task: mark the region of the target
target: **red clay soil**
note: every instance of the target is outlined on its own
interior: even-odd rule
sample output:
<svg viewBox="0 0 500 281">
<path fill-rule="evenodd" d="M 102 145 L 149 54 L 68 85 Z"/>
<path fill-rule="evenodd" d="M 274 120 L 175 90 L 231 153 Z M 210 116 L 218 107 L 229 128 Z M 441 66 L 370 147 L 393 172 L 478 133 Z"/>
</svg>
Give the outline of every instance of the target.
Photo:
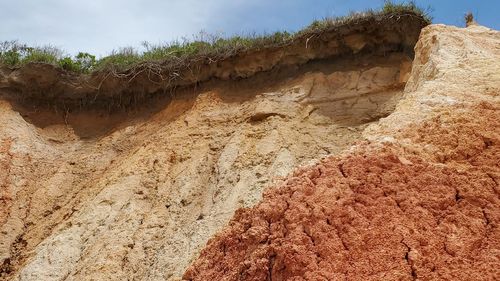
<svg viewBox="0 0 500 281">
<path fill-rule="evenodd" d="M 415 151 L 388 144 L 361 144 L 354 153 L 340 157 L 326 158 L 316 165 L 297 171 L 280 186 L 267 190 L 261 203 L 253 208 L 239 210 L 228 227 L 209 242 L 199 257 L 185 273 L 184 278 L 190 280 L 433 280 L 498 280 L 500 276 L 500 186 L 500 132 L 500 117 L 496 105 L 483 103 L 473 108 L 451 110 L 400 134 L 414 143 Z M 425 154 L 425 145 L 437 148 L 438 153 Z"/>
</svg>

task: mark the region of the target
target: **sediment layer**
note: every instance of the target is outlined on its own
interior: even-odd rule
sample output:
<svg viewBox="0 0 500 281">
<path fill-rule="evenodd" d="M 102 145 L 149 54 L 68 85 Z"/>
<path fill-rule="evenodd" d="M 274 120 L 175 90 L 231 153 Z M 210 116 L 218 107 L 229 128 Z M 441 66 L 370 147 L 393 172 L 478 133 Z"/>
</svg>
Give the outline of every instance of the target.
<svg viewBox="0 0 500 281">
<path fill-rule="evenodd" d="M 480 26 L 471 26 L 465 29 L 433 24 L 423 30 L 417 46 L 412 72 L 403 97 L 392 114 L 371 126 L 363 133 L 367 141 L 359 144 L 340 156 L 327 157 L 314 165 L 298 169 L 281 184 L 267 190 L 262 201 L 256 207 L 238 210 L 228 227 L 208 242 L 206 247 L 184 275 L 185 280 L 465 280 L 496 280 L 500 274 L 500 227 L 500 64 L 500 33 Z"/>
</svg>

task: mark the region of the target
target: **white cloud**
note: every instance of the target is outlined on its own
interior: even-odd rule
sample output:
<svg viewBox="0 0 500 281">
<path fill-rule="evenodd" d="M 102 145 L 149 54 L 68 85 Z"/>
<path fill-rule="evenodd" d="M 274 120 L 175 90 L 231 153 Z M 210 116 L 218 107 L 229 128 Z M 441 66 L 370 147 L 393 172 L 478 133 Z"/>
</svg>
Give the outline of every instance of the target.
<svg viewBox="0 0 500 281">
<path fill-rule="evenodd" d="M 0 40 L 12 40 L 17 39 L 21 42 L 33 45 L 43 45 L 50 44 L 55 45 L 74 55 L 79 51 L 84 51 L 100 55 L 105 55 L 115 48 L 127 46 L 139 46 L 140 42 L 147 41 L 154 43 L 167 42 L 177 38 L 193 35 L 203 29 L 210 30 L 218 20 L 229 15 L 238 13 L 247 9 L 253 5 L 259 5 L 264 0 L 248 1 L 238 0 L 234 1 L 214 0 L 172 0 L 168 1 L 154 0 L 145 1 L 135 0 L 88 0 L 84 1 L 68 0 L 18 0 L 12 1 L 0 0 Z"/>
</svg>

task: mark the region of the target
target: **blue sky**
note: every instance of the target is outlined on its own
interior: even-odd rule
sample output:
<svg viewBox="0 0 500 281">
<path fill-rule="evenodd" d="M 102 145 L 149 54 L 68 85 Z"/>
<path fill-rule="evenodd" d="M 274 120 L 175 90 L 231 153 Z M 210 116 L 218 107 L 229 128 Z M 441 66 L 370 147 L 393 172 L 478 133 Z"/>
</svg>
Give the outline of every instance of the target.
<svg viewBox="0 0 500 281">
<path fill-rule="evenodd" d="M 0 0 L 0 41 L 15 40 L 35 46 L 52 44 L 71 54 L 83 51 L 99 55 L 107 55 L 114 49 L 127 46 L 140 47 L 141 41 L 148 41 L 155 44 L 167 42 L 184 37 L 190 38 L 202 30 L 206 32 L 226 35 L 271 32 L 279 30 L 293 31 L 308 25 L 312 20 L 332 16 L 344 15 L 352 11 L 361 11 L 368 8 L 377 8 L 383 5 L 384 0 L 203 0 L 43 0 Z M 416 0 L 417 4 L 422 7 L 431 6 L 435 23 L 442 23 L 460 26 L 464 26 L 463 17 L 467 11 L 472 11 L 480 24 L 496 29 L 500 29 L 500 0 Z"/>
</svg>

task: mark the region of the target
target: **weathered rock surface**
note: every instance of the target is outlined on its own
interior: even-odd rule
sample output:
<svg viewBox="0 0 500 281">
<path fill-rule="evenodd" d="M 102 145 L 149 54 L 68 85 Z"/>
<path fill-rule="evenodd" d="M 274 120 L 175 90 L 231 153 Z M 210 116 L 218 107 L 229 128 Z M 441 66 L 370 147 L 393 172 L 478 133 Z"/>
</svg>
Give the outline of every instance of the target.
<svg viewBox="0 0 500 281">
<path fill-rule="evenodd" d="M 424 29 L 418 42 L 412 72 L 403 97 L 392 114 L 369 127 L 363 134 L 366 140 L 339 156 L 330 156 L 313 165 L 298 169 L 280 184 L 267 190 L 262 201 L 253 208 L 239 209 L 227 228 L 211 239 L 201 254 L 183 276 L 189 280 L 497 280 L 500 275 L 500 65 L 500 32 L 475 25 L 464 29 L 434 24 Z"/>
<path fill-rule="evenodd" d="M 355 143 L 369 124 L 390 113 L 401 96 L 411 59 L 404 53 L 391 53 L 384 57 L 360 56 L 324 62 L 309 63 L 302 68 L 277 70 L 236 82 L 210 82 L 193 89 L 179 91 L 171 98 L 151 102 L 150 108 L 128 113 L 76 112 L 56 114 L 52 110 L 0 100 L 0 201 L 0 252 L 1 278 L 7 280 L 178 280 L 206 242 L 228 222 L 237 208 L 252 206 L 261 199 L 262 190 L 276 179 L 287 175 L 297 166 L 306 164 L 325 155 L 336 154 Z"/>
</svg>

